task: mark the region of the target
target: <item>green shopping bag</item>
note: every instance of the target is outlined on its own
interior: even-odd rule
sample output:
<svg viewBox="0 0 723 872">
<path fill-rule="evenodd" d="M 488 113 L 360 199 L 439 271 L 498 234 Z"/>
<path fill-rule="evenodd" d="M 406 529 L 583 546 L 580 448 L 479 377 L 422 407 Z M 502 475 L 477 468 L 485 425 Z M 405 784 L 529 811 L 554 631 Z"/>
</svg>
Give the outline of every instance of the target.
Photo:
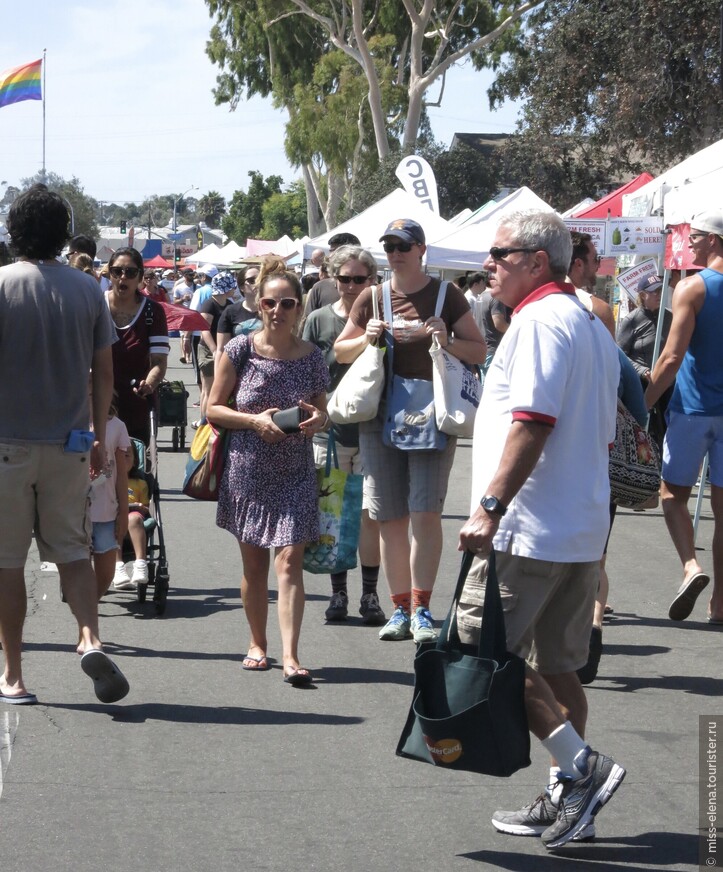
<svg viewBox="0 0 723 872">
<path fill-rule="evenodd" d="M 524 699 L 525 661 L 506 650 L 504 619 L 495 568 L 494 552 L 490 555 L 479 647 L 461 644 L 456 621 L 457 606 L 474 556 L 468 551 L 463 558 L 453 602 L 437 641 L 420 646 L 415 659 L 415 685 L 412 705 L 396 751 L 398 755 L 445 768 L 505 777 L 530 764 L 530 741 Z"/>
<path fill-rule="evenodd" d="M 356 568 L 362 505 L 363 476 L 339 470 L 336 448 L 333 433 L 329 432 L 326 468 L 317 470 L 319 501 L 319 519 L 320 535 L 318 541 L 306 544 L 303 568 L 313 574 L 330 574 Z"/>
</svg>

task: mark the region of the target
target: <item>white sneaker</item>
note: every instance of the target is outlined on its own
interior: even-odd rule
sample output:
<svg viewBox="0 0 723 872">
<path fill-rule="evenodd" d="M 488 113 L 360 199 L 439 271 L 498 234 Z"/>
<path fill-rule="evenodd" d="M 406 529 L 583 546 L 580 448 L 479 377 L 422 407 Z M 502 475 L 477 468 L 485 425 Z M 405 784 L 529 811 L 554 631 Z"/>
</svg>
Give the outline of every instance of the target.
<svg viewBox="0 0 723 872">
<path fill-rule="evenodd" d="M 119 561 L 116 564 L 116 569 L 112 585 L 112 589 L 117 590 L 135 590 L 137 586 L 132 580 L 127 571 L 125 563 Z"/>
<path fill-rule="evenodd" d="M 135 560 L 134 562 L 131 580 L 132 583 L 135 587 L 139 584 L 148 584 L 148 568 L 146 560 Z"/>
</svg>

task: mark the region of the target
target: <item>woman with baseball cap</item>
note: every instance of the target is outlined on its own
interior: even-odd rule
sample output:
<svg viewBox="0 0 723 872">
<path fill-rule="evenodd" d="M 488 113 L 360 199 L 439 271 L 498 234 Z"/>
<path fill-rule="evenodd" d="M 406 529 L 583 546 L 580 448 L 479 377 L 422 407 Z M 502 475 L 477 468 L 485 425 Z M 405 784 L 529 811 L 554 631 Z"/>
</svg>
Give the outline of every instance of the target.
<svg viewBox="0 0 723 872">
<path fill-rule="evenodd" d="M 365 496 L 370 517 L 380 522 L 381 556 L 395 611 L 379 635 L 384 641 L 413 637 L 418 644 L 436 638 L 429 604 L 442 552 L 441 516 L 457 441 L 450 436 L 441 450 L 408 451 L 386 445 L 381 438 L 386 405 L 383 399 L 376 419 L 359 424 L 359 444 L 365 479 Z M 481 364 L 485 361 L 486 347 L 465 296 L 455 285 L 448 285 L 440 315 L 435 314 L 441 282 L 426 275 L 421 265 L 426 250 L 424 229 L 411 219 L 392 220 L 381 238 L 392 274 L 390 285 L 392 314 L 390 323 L 374 317 L 372 295 L 377 295 L 380 314 L 384 309 L 382 285 L 364 289 L 353 305 L 348 320 L 334 346 L 338 362 L 351 363 L 369 343 L 378 341 L 387 330 L 392 332 L 394 343 L 393 368 L 395 376 L 432 381 L 432 360 L 429 352 L 434 336 L 448 353 L 468 364 Z"/>
</svg>

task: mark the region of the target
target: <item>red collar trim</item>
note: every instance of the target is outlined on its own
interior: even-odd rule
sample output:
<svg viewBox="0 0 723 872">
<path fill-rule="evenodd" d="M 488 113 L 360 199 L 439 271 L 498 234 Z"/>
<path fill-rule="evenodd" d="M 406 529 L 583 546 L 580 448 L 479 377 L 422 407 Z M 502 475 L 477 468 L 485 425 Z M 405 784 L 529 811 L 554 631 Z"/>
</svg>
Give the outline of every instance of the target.
<svg viewBox="0 0 723 872">
<path fill-rule="evenodd" d="M 513 314 L 517 313 L 529 304 L 536 302 L 552 294 L 561 293 L 567 294 L 575 296 L 575 289 L 572 284 L 564 282 L 551 282 L 537 288 L 531 293 L 513 310 Z"/>
</svg>

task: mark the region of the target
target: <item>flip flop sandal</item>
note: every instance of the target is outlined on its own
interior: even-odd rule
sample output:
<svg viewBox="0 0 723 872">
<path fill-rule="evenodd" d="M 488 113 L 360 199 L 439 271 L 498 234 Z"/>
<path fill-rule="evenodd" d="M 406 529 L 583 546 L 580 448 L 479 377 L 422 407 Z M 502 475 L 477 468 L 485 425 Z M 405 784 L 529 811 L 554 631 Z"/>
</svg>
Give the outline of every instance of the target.
<svg viewBox="0 0 723 872">
<path fill-rule="evenodd" d="M 243 657 L 243 661 L 251 661 L 257 664 L 256 666 L 249 666 L 242 664 L 242 669 L 246 671 L 261 672 L 270 670 L 270 666 L 267 659 L 266 655 L 257 658 L 247 654 Z M 261 665 L 263 662 L 265 665 Z"/>
<path fill-rule="evenodd" d="M 128 681 L 111 659 L 100 649 L 91 649 L 81 656 L 81 668 L 92 679 L 96 696 L 102 703 L 114 703 L 125 697 L 129 691 Z"/>
<path fill-rule="evenodd" d="M 301 668 L 297 668 L 284 675 L 284 681 L 295 687 L 307 686 L 312 683 L 312 675 L 308 670 Z"/>
<path fill-rule="evenodd" d="M 676 621 L 681 621 L 686 619 L 691 613 L 694 607 L 697 597 L 710 581 L 709 576 L 702 571 L 691 576 L 688 580 L 683 582 L 669 609 L 669 619 Z"/>
</svg>

